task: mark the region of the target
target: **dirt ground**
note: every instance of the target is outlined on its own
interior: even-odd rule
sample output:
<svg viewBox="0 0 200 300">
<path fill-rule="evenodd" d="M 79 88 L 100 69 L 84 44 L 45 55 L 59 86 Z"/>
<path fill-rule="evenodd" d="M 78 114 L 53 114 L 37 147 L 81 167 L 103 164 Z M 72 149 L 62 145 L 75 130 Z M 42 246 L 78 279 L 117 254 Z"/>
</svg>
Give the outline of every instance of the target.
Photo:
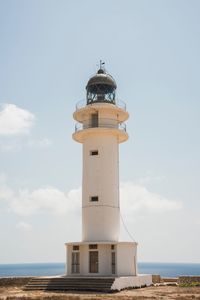
<svg viewBox="0 0 200 300">
<path fill-rule="evenodd" d="M 25 291 L 21 288 L 17 287 L 0 288 L 0 300 L 15 300 L 13 299 L 22 300 L 31 300 L 35 299 L 40 300 L 103 300 L 109 300 L 113 299 L 118 300 L 127 300 L 131 299 L 135 300 L 156 299 L 166 299 L 173 300 L 171 299 L 181 300 L 185 300 L 196 299 L 200 300 L 200 287 L 190 287 L 166 286 L 154 286 L 138 289 L 126 290 L 116 293 L 107 294 L 97 293 L 79 293 L 75 292 L 59 293 L 55 293 L 35 291 Z"/>
</svg>

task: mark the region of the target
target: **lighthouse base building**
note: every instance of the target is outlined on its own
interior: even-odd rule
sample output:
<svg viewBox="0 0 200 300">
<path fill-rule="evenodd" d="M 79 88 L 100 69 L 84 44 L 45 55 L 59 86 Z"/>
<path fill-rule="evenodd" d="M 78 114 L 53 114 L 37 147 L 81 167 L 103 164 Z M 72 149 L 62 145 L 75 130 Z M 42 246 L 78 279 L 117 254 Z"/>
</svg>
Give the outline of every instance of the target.
<svg viewBox="0 0 200 300">
<path fill-rule="evenodd" d="M 74 277 L 110 277 L 114 279 L 111 286 L 111 290 L 120 290 L 129 287 L 137 287 L 148 286 L 152 284 L 152 276 L 150 275 L 138 274 L 137 269 L 137 243 L 131 242 L 117 242 L 119 243 L 98 242 L 95 244 L 88 242 L 78 242 L 76 243 L 66 243 L 67 251 L 67 276 Z"/>
<path fill-rule="evenodd" d="M 108 242 L 97 242 L 95 245 L 90 242 L 83 242 L 79 243 L 67 243 L 67 275 L 96 276 L 137 276 L 137 260 L 136 255 L 137 244 L 132 242 L 120 242 L 116 243 Z"/>
<path fill-rule="evenodd" d="M 129 287 L 135 287 L 150 286 L 152 283 L 152 276 L 150 275 L 138 274 L 137 269 L 137 243 L 131 242 L 120 242 L 116 243 L 108 242 L 100 242 L 93 244 L 90 242 L 79 242 L 75 243 L 66 243 L 67 251 L 67 276 L 74 277 L 110 277 L 114 279 L 111 286 L 111 290 L 120 290 Z"/>
<path fill-rule="evenodd" d="M 152 280 L 151 275 L 138 275 L 137 266 L 137 242 L 125 242 L 119 241 L 120 213 L 119 186 L 119 144 L 126 141 L 128 138 L 125 123 L 129 116 L 125 104 L 117 102 L 116 97 L 116 83 L 112 76 L 109 75 L 101 66 L 97 73 L 89 79 L 86 88 L 87 93 L 86 102 L 77 105 L 76 110 L 73 115 L 74 118 L 77 122 L 73 135 L 73 139 L 82 144 L 83 162 L 82 203 L 82 241 L 73 243 L 66 243 L 67 254 L 66 275 L 70 278 L 94 278 L 112 278 L 112 283 L 110 287 L 113 290 L 119 290 L 128 287 L 138 287 L 152 285 Z"/>
</svg>

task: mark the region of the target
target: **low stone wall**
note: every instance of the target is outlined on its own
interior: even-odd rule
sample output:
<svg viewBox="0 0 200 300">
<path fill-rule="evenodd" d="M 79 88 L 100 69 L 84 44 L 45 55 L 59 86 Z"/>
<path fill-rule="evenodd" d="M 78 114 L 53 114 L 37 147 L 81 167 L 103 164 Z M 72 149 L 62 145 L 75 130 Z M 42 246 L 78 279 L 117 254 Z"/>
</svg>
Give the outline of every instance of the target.
<svg viewBox="0 0 200 300">
<path fill-rule="evenodd" d="M 178 281 L 179 284 L 187 284 L 196 283 L 200 283 L 200 276 L 179 276 Z"/>
<path fill-rule="evenodd" d="M 161 276 L 159 275 L 154 274 L 153 276 L 152 274 L 152 281 L 154 284 L 157 283 L 161 283 L 162 281 Z"/>
<path fill-rule="evenodd" d="M 22 286 L 26 285 L 29 281 L 29 280 L 33 278 L 34 277 L 4 277 L 0 278 L 0 287 L 13 286 Z"/>
<path fill-rule="evenodd" d="M 178 282 L 178 278 L 167 277 L 163 277 L 165 278 L 162 278 L 162 282 L 166 282 L 170 283 L 174 282 Z"/>
<path fill-rule="evenodd" d="M 170 278 L 162 277 L 159 275 L 152 275 L 152 281 L 154 284 L 161 283 L 170 283 L 177 282 L 179 284 L 187 284 L 196 283 L 200 283 L 200 276 L 179 276 L 178 278 L 174 278 L 168 277 Z"/>
</svg>

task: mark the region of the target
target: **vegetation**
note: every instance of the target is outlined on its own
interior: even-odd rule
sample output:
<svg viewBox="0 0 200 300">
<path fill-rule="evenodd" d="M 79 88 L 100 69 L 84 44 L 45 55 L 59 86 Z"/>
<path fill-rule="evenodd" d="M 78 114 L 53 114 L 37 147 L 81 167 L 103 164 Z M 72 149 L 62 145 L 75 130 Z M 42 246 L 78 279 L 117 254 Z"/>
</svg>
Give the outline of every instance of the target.
<svg viewBox="0 0 200 300">
<path fill-rule="evenodd" d="M 200 282 L 189 282 L 185 283 L 180 283 L 179 286 L 182 287 L 200 287 Z"/>
</svg>

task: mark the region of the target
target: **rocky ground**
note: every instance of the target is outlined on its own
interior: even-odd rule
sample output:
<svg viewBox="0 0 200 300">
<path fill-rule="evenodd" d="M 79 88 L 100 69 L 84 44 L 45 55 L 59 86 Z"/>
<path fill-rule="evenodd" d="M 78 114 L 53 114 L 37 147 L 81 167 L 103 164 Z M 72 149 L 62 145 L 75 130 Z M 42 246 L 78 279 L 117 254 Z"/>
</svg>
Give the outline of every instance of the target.
<svg viewBox="0 0 200 300">
<path fill-rule="evenodd" d="M 145 288 L 138 289 L 126 290 L 116 293 L 107 294 L 97 293 L 78 293 L 74 292 L 64 293 L 58 293 L 23 291 L 23 289 L 19 287 L 9 287 L 5 288 L 0 286 L 0 300 L 15 300 L 13 299 L 22 300 L 69 300 L 103 300 L 101 299 L 108 300 L 114 299 L 119 300 L 127 300 L 131 299 L 135 300 L 156 299 L 166 299 L 170 300 L 174 299 L 179 300 L 185 300 L 196 299 L 200 300 L 200 287 L 189 287 L 167 286 L 154 286 Z"/>
</svg>

